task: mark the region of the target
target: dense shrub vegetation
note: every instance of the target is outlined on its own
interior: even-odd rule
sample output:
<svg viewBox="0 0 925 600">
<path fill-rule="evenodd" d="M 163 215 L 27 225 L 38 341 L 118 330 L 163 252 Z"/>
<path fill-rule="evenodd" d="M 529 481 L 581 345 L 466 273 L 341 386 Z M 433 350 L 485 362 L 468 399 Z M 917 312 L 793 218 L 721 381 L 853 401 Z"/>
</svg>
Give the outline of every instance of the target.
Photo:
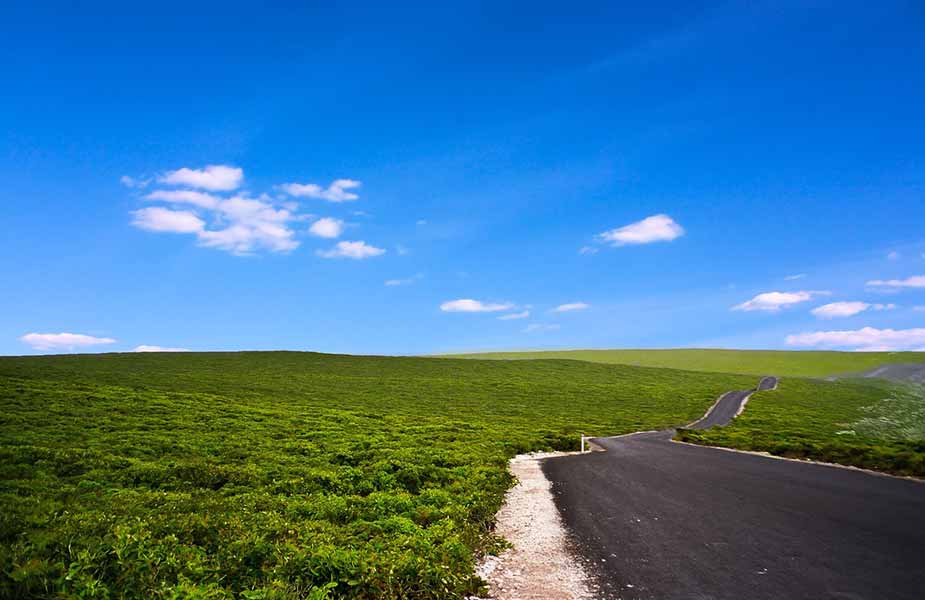
<svg viewBox="0 0 925 600">
<path fill-rule="evenodd" d="M 634 350 L 578 350 L 488 353 L 457 355 L 464 358 L 519 359 L 571 359 L 595 362 L 704 371 L 762 375 L 817 377 L 866 371 L 888 363 L 925 363 L 925 352 L 866 352 L 798 351 L 695 349 Z"/>
<path fill-rule="evenodd" d="M 925 391 L 922 387 L 878 382 L 872 380 L 828 382 L 794 379 L 783 379 L 778 390 L 754 394 L 743 413 L 729 426 L 702 431 L 680 430 L 677 439 L 696 443 L 767 452 L 785 457 L 806 458 L 855 466 L 898 474 L 925 477 Z"/>
<path fill-rule="evenodd" d="M 333 356 L 303 353 L 213 353 L 0 358 L 0 597 L 9 598 L 457 598 L 477 590 L 480 583 L 473 573 L 474 557 L 497 546 L 489 528 L 510 483 L 505 460 L 522 451 L 576 448 L 579 433 L 614 434 L 686 423 L 700 416 L 722 391 L 753 386 L 755 378 L 564 361 L 491 361 Z"/>
</svg>

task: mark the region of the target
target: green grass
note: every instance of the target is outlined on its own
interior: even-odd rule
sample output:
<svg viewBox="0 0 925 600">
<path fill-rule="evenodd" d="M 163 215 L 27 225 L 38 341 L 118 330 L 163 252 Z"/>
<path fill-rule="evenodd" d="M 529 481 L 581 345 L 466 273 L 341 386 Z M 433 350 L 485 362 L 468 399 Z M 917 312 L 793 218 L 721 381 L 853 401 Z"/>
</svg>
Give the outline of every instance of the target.
<svg viewBox="0 0 925 600">
<path fill-rule="evenodd" d="M 566 361 L 495 361 L 360 357 L 294 353 L 213 353 L 205 354 L 120 354 L 0 359 L 0 598 L 459 598 L 480 588 L 472 568 L 478 554 L 499 547 L 489 530 L 511 480 L 505 461 L 524 450 L 575 449 L 580 432 L 602 435 L 665 427 L 694 420 L 724 391 L 754 385 L 755 378 Z"/>
<path fill-rule="evenodd" d="M 925 391 L 922 387 L 864 380 L 851 380 L 828 382 L 801 379 L 783 379 L 776 390 L 753 394 L 744 412 L 731 425 L 702 431 L 680 430 L 676 439 L 695 443 L 757 451 L 766 451 L 776 455 L 795 458 L 805 458 L 849 465 L 903 475 L 925 477 Z"/>
<path fill-rule="evenodd" d="M 834 382 L 805 379 L 864 372 L 888 363 L 925 362 L 925 352 L 864 352 L 715 350 L 711 349 L 674 349 L 669 350 L 583 350 L 485 353 L 459 355 L 467 358 L 516 360 L 566 358 L 598 363 L 666 367 L 700 371 L 784 376 L 779 390 L 754 395 L 744 413 L 729 426 L 705 431 L 679 431 L 678 439 L 694 443 L 768 452 L 777 455 L 839 463 L 898 474 L 925 477 L 925 387 L 847 378 Z"/>
<path fill-rule="evenodd" d="M 744 374 L 810 377 L 820 377 L 867 371 L 887 363 L 902 363 L 925 362 L 925 352 L 855 352 L 736 350 L 706 349 L 630 350 L 577 350 L 481 353 L 457 355 L 451 355 L 460 358 L 503 359 L 573 359 L 593 362 Z"/>
</svg>

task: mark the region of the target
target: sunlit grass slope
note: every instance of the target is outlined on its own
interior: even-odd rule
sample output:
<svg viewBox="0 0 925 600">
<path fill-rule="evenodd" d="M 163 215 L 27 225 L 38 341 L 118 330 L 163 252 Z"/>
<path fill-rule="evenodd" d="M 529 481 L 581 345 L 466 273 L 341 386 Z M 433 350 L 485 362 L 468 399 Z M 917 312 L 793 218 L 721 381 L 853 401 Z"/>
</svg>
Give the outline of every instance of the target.
<svg viewBox="0 0 925 600">
<path fill-rule="evenodd" d="M 522 451 L 575 448 L 579 433 L 615 434 L 687 423 L 702 414 L 722 391 L 753 386 L 755 378 L 560 360 L 502 361 L 334 356 L 305 353 L 183 353 L 0 358 L 0 597 L 165 598 L 459 598 L 478 589 L 473 556 L 492 547 L 489 527 L 511 481 L 505 460 Z"/>
<path fill-rule="evenodd" d="M 786 378 L 779 383 L 779 389 L 753 394 L 744 412 L 728 426 L 702 431 L 680 431 L 678 438 L 684 441 L 749 450 L 766 451 L 776 455 L 833 462 L 906 475 L 925 477 L 925 387 L 893 384 L 874 380 L 830 382 L 804 379 Z"/>
<path fill-rule="evenodd" d="M 863 372 L 887 363 L 904 363 L 925 362 L 925 352 L 856 352 L 695 349 L 639 350 L 576 350 L 478 353 L 452 356 L 464 358 L 503 359 L 573 359 L 593 362 L 745 374 L 814 377 Z"/>
</svg>

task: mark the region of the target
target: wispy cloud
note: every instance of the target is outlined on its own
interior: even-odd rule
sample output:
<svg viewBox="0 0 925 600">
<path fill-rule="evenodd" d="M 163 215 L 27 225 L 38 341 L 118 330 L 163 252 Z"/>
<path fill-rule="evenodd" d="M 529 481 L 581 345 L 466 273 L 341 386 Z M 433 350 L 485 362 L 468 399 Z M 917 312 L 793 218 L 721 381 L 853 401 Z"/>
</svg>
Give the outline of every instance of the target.
<svg viewBox="0 0 925 600">
<path fill-rule="evenodd" d="M 809 332 L 786 336 L 786 343 L 791 346 L 848 349 L 867 351 L 894 351 L 918 349 L 925 347 L 925 328 L 919 328 L 898 330 L 890 329 L 878 329 L 870 327 L 866 327 L 856 330 L 826 331 Z"/>
<path fill-rule="evenodd" d="M 61 332 L 63 333 L 29 333 L 20 337 L 19 340 L 29 345 L 33 348 L 40 351 L 55 350 L 73 350 L 77 348 L 91 347 L 101 345 L 106 345 L 116 343 L 116 340 L 108 337 L 97 337 L 89 335 Z"/>
<path fill-rule="evenodd" d="M 165 233 L 201 233 L 204 229 L 206 223 L 193 212 L 185 211 L 177 211 L 160 207 L 148 207 L 131 212 L 133 216 L 132 225 L 147 231 Z"/>
<path fill-rule="evenodd" d="M 156 190 L 144 196 L 145 200 L 160 201 L 177 204 L 187 204 L 206 209 L 213 210 L 217 209 L 221 202 L 221 198 L 209 193 L 191 190 Z"/>
<path fill-rule="evenodd" d="M 915 275 L 904 279 L 874 280 L 867 281 L 866 285 L 871 288 L 898 290 L 905 288 L 925 288 L 925 275 Z"/>
<path fill-rule="evenodd" d="M 525 310 L 517 313 L 512 313 L 496 317 L 500 320 L 517 320 L 527 318 L 531 315 L 529 310 Z"/>
<path fill-rule="evenodd" d="M 324 217 L 317 220 L 309 227 L 309 232 L 314 236 L 331 239 L 339 237 L 343 231 L 344 225 L 343 221 L 333 218 Z"/>
<path fill-rule="evenodd" d="M 306 197 L 320 199 L 336 203 L 358 200 L 359 196 L 357 193 L 349 191 L 361 187 L 361 182 L 350 179 L 337 179 L 326 187 L 312 183 L 305 184 L 295 183 L 286 183 L 279 186 L 282 191 L 291 196 L 298 197 Z"/>
<path fill-rule="evenodd" d="M 175 347 L 165 347 L 154 345 L 140 345 L 135 347 L 132 351 L 137 353 L 160 352 L 191 352 L 188 349 Z"/>
<path fill-rule="evenodd" d="M 647 244 L 657 242 L 670 241 L 682 236 L 685 232 L 682 226 L 677 223 L 670 217 L 664 214 L 658 214 L 646 218 L 640 221 L 618 228 L 607 231 L 598 235 L 598 239 L 613 246 Z"/>
<path fill-rule="evenodd" d="M 150 178 L 141 179 L 133 177 L 126 175 L 122 175 L 119 180 L 122 185 L 128 188 L 138 189 L 143 188 L 150 184 L 151 180 Z"/>
<path fill-rule="evenodd" d="M 558 313 L 574 311 L 584 310 L 590 307 L 590 305 L 583 302 L 576 302 L 572 303 L 568 303 L 560 305 L 554 308 L 552 312 L 558 312 Z"/>
<path fill-rule="evenodd" d="M 185 186 L 213 191 L 229 191 L 237 189 L 243 181 L 243 169 L 226 165 L 209 165 L 201 169 L 193 169 L 185 167 L 166 173 L 158 178 L 159 182 L 164 184 Z"/>
<path fill-rule="evenodd" d="M 399 278 L 386 280 L 383 285 L 393 287 L 395 286 L 410 285 L 423 278 L 424 276 L 421 272 L 411 277 L 405 278 Z"/>
<path fill-rule="evenodd" d="M 522 329 L 522 332 L 527 333 L 537 333 L 555 331 L 560 329 L 560 324 L 552 324 L 534 323 L 529 325 Z"/>
<path fill-rule="evenodd" d="M 440 310 L 444 312 L 461 312 L 470 313 L 493 312 L 501 312 L 514 308 L 514 304 L 509 302 L 492 303 L 488 302 L 483 302 L 472 299 L 459 299 L 445 302 L 440 305 Z"/>
<path fill-rule="evenodd" d="M 343 258 L 359 260 L 374 257 L 384 254 L 386 250 L 368 244 L 364 241 L 342 241 L 337 243 L 335 247 L 329 250 L 321 250 L 317 251 L 318 255 L 324 258 Z"/>
<path fill-rule="evenodd" d="M 787 276 L 783 278 L 786 281 L 793 281 L 802 279 L 806 277 L 806 273 L 798 273 L 800 274 L 795 274 Z"/>
<path fill-rule="evenodd" d="M 582 246 L 579 250 L 579 254 L 586 255 L 592 255 L 598 253 L 599 249 L 591 246 Z"/>
<path fill-rule="evenodd" d="M 896 308 L 896 304 L 873 304 L 857 301 L 845 301 L 826 304 L 809 311 L 814 315 L 820 318 L 825 319 L 841 318 L 853 316 L 868 310 L 882 311 L 885 310 L 892 310 Z"/>
<path fill-rule="evenodd" d="M 899 260 L 901 258 L 901 254 L 896 251 L 892 251 L 887 254 L 887 259 L 893 261 Z"/>
<path fill-rule="evenodd" d="M 823 291 L 809 291 L 783 292 L 773 291 L 759 294 L 747 301 L 732 307 L 731 310 L 740 311 L 763 311 L 776 312 L 785 307 L 808 301 L 821 295 L 827 295 L 831 292 Z"/>
</svg>

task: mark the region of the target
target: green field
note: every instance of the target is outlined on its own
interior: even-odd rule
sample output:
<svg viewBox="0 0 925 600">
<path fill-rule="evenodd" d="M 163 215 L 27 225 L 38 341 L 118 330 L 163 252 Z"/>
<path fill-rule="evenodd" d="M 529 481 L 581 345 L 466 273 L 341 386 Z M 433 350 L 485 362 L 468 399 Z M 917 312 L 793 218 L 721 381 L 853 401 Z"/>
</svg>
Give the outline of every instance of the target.
<svg viewBox="0 0 925 600">
<path fill-rule="evenodd" d="M 601 351 L 594 362 L 574 360 L 495 360 L 365 357 L 283 352 L 82 355 L 0 358 L 0 598 L 461 598 L 480 589 L 473 567 L 478 556 L 502 547 L 490 532 L 494 517 L 511 482 L 506 460 L 526 450 L 576 449 L 580 434 L 609 435 L 675 426 L 693 421 L 724 391 L 754 387 L 756 376 L 610 364 L 615 359 L 698 368 L 726 368 L 748 373 L 819 375 L 864 370 L 892 360 L 911 363 L 922 355 L 706 351 Z M 728 427 L 678 433 L 681 440 L 836 462 L 925 477 L 925 393 L 922 388 L 868 380 L 825 381 L 785 376 L 778 390 L 754 394 L 744 414 Z M 542 352 L 542 356 L 585 356 Z"/>
<path fill-rule="evenodd" d="M 781 456 L 833 462 L 897 474 L 925 477 L 925 387 L 893 384 L 871 380 L 827 382 L 794 378 L 788 378 L 781 381 L 777 390 L 753 394 L 744 412 L 729 425 L 703 431 L 681 430 L 676 438 L 684 441 L 756 451 L 765 451 Z"/>
<path fill-rule="evenodd" d="M 925 476 L 925 387 L 891 383 L 870 379 L 852 379 L 849 375 L 868 371 L 887 363 L 924 363 L 924 352 L 859 352 L 671 349 L 667 350 L 582 350 L 482 353 L 459 356 L 480 359 L 511 360 L 566 358 L 597 363 L 676 368 L 697 371 L 784 376 L 779 390 L 753 395 L 746 411 L 729 426 L 705 431 L 680 431 L 677 439 L 689 442 L 757 451 L 764 451 L 783 456 L 833 462 L 905 475 Z M 819 381 L 810 378 L 826 378 L 839 374 L 839 381 Z"/>
<path fill-rule="evenodd" d="M 665 350 L 571 350 L 549 351 L 500 352 L 448 355 L 461 358 L 504 359 L 573 359 L 593 362 L 704 371 L 747 374 L 810 377 L 820 377 L 863 372 L 887 363 L 902 363 L 925 362 L 925 352 L 855 352 L 807 351 L 729 350 L 715 349 L 669 349 Z"/>
<path fill-rule="evenodd" d="M 701 415 L 722 391 L 753 386 L 756 378 L 567 361 L 490 361 L 268 353 L 133 354 L 0 358 L 0 598 L 458 598 L 479 589 L 473 562 L 479 554 L 499 547 L 489 530 L 511 480 L 506 459 L 526 450 L 575 449 L 579 433 L 607 435 L 686 423 Z"/>
</svg>

